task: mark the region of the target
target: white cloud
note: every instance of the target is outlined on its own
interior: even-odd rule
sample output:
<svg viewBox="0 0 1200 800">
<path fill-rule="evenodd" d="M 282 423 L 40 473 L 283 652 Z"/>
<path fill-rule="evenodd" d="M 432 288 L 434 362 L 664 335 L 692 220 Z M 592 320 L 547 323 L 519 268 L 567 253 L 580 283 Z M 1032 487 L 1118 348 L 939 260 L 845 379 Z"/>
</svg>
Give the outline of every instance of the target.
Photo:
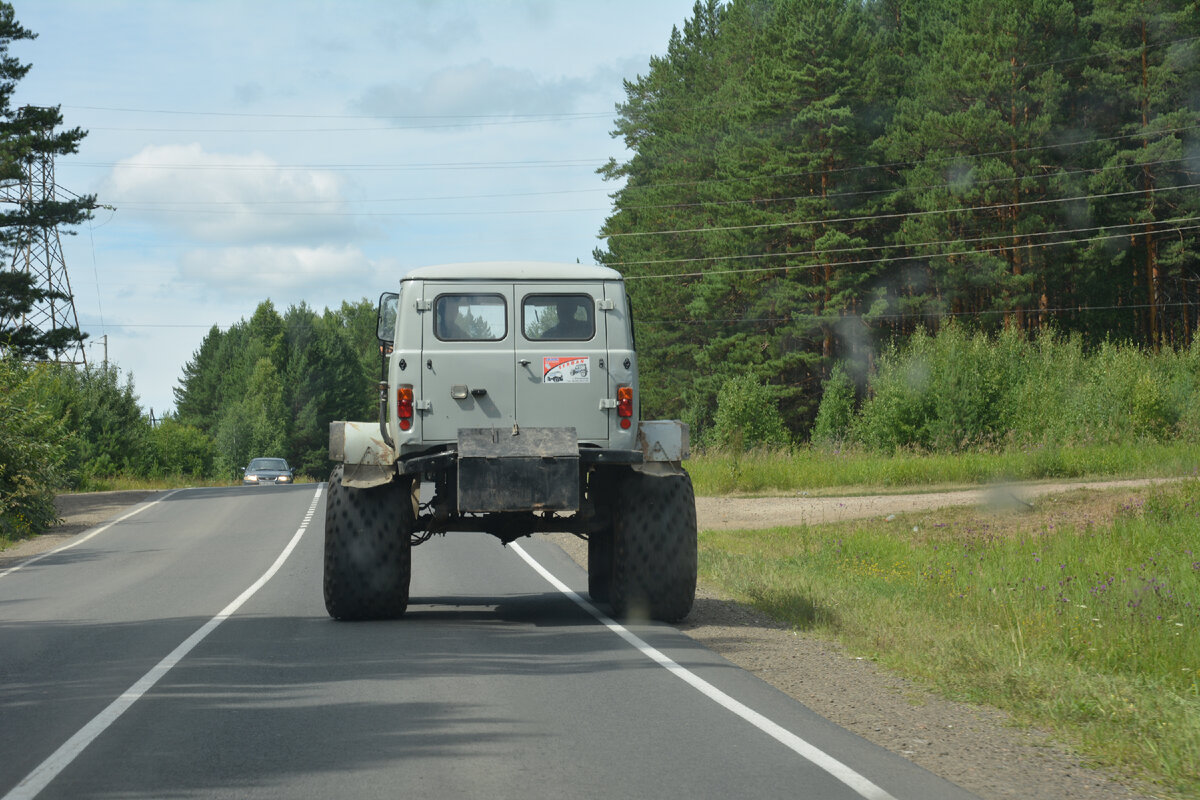
<svg viewBox="0 0 1200 800">
<path fill-rule="evenodd" d="M 179 261 L 180 279 L 186 284 L 198 284 L 219 295 L 238 298 L 270 296 L 282 305 L 303 300 L 319 308 L 331 303 L 336 307 L 349 287 L 362 287 L 361 291 L 352 294 L 370 295 L 374 292 L 378 268 L 358 247 L 341 245 L 303 246 L 259 245 L 259 246 L 196 250 L 185 253 Z"/>
<path fill-rule="evenodd" d="M 249 155 L 206 152 L 199 144 L 147 146 L 135 155 L 118 162 L 99 191 L 100 201 L 116 205 L 119 214 L 146 219 L 202 241 L 219 242 L 310 241 L 347 234 L 353 226 L 345 211 L 339 176 L 326 171 L 281 165 L 259 152 Z"/>
</svg>

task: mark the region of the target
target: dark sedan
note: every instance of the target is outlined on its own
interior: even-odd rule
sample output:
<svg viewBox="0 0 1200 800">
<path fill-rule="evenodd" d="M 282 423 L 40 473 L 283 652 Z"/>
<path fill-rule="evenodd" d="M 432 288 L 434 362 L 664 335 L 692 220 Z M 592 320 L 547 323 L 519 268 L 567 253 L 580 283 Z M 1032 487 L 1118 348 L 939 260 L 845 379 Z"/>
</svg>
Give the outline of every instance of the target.
<svg viewBox="0 0 1200 800">
<path fill-rule="evenodd" d="M 251 460 L 249 464 L 243 471 L 243 485 L 280 484 L 289 484 L 293 482 L 293 472 L 284 459 L 278 458 L 256 458 Z"/>
</svg>

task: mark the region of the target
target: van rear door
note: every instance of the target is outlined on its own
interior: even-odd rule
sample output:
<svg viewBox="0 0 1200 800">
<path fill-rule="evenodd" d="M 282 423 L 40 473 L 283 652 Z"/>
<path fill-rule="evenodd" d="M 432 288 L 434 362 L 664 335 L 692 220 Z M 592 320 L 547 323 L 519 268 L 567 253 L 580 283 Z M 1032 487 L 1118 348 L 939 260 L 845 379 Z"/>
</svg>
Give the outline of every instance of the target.
<svg viewBox="0 0 1200 800">
<path fill-rule="evenodd" d="M 459 428 L 510 428 L 516 422 L 513 362 L 514 346 L 517 334 L 513 324 L 513 293 L 511 284 L 472 284 L 469 288 L 458 282 L 428 282 L 424 289 L 425 310 L 422 329 L 424 363 L 420 364 L 422 389 L 420 400 L 428 405 L 422 417 L 422 438 L 426 441 L 457 441 Z"/>
<path fill-rule="evenodd" d="M 603 283 L 571 283 L 518 285 L 513 289 L 516 308 L 516 370 L 515 374 L 517 421 L 522 427 L 574 427 L 580 442 L 607 443 L 609 411 L 601 407 L 601 400 L 610 396 L 607 357 L 607 333 L 604 315 L 596 301 L 604 298 Z"/>
</svg>

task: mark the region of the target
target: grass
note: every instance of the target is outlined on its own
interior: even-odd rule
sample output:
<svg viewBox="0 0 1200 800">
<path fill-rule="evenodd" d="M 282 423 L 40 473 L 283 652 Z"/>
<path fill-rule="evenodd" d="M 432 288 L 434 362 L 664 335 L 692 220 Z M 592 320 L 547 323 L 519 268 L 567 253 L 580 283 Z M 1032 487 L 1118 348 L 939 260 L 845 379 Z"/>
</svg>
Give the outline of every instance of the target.
<svg viewBox="0 0 1200 800">
<path fill-rule="evenodd" d="M 698 495 L 792 493 L 800 490 L 826 494 L 905 490 L 915 487 L 978 485 L 1003 480 L 1081 479 L 1094 478 L 1190 476 L 1200 474 L 1200 444 L 1175 442 L 1166 444 L 1110 445 L 1014 448 L 1002 451 L 949 454 L 903 452 L 892 455 L 881 455 L 859 450 L 833 451 L 805 447 L 790 451 L 767 451 L 742 454 L 710 453 L 698 454 L 686 463 Z"/>
<path fill-rule="evenodd" d="M 701 576 L 731 596 L 800 629 L 843 640 L 848 646 L 951 697 L 1006 708 L 1017 720 L 1043 727 L 1095 759 L 1126 774 L 1154 782 L 1168 794 L 1180 797 L 1200 796 L 1200 526 L 1200 481 L 1190 480 L 1169 487 L 1133 492 L 1078 492 L 1040 501 L 1033 510 L 981 514 L 979 510 L 955 509 L 875 521 L 756 531 L 704 531 L 701 536 Z"/>
</svg>

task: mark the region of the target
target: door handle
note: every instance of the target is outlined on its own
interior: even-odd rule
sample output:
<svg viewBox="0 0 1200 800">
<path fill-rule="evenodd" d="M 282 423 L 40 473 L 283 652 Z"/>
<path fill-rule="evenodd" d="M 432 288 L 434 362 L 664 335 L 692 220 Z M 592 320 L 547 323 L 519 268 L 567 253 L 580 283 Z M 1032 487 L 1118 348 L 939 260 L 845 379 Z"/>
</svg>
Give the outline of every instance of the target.
<svg viewBox="0 0 1200 800">
<path fill-rule="evenodd" d="M 518 363 L 522 366 L 529 366 L 531 362 L 530 361 L 529 359 L 523 358 L 518 360 Z"/>
<path fill-rule="evenodd" d="M 486 388 L 475 388 L 470 391 L 471 395 L 475 397 L 482 397 L 487 395 L 487 391 Z"/>
</svg>

